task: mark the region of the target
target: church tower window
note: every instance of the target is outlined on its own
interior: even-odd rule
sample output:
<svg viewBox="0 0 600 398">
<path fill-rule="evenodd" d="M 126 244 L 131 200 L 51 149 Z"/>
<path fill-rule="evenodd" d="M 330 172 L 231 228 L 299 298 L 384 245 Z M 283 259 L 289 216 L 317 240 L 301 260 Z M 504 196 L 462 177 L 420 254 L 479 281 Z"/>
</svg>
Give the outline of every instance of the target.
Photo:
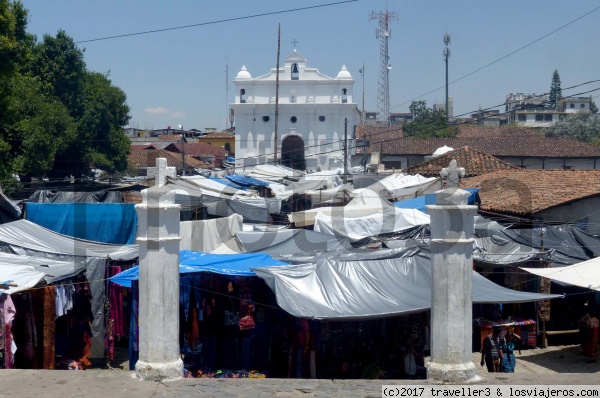
<svg viewBox="0 0 600 398">
<path fill-rule="evenodd" d="M 299 80 L 299 74 L 298 65 L 297 63 L 293 63 L 291 69 L 291 80 Z"/>
<path fill-rule="evenodd" d="M 242 88 L 240 91 L 240 103 L 246 103 L 246 99 L 244 97 L 246 93 L 246 90 Z"/>
<path fill-rule="evenodd" d="M 347 89 L 345 88 L 343 88 L 341 92 L 341 102 L 343 103 L 347 103 Z"/>
</svg>

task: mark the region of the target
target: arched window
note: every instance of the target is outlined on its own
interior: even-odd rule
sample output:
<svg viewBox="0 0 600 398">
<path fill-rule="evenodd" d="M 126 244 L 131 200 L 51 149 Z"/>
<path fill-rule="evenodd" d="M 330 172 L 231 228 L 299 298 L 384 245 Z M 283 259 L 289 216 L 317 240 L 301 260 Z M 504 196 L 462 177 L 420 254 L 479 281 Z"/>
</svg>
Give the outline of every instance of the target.
<svg viewBox="0 0 600 398">
<path fill-rule="evenodd" d="M 290 104 L 291 103 L 296 103 L 297 101 L 297 95 L 296 90 L 290 90 L 289 97 Z"/>
<path fill-rule="evenodd" d="M 570 106 L 570 108 L 575 108 L 575 104 L 573 103 L 571 103 Z"/>
<path fill-rule="evenodd" d="M 291 80 L 299 80 L 299 72 L 297 63 L 293 63 L 291 69 Z"/>
<path fill-rule="evenodd" d="M 244 97 L 246 93 L 246 90 L 242 88 L 240 91 L 240 103 L 245 103 L 246 101 L 246 99 Z"/>
<path fill-rule="evenodd" d="M 347 103 L 347 89 L 345 88 L 343 88 L 341 92 L 341 97 L 342 101 L 340 102 L 344 103 Z"/>
</svg>

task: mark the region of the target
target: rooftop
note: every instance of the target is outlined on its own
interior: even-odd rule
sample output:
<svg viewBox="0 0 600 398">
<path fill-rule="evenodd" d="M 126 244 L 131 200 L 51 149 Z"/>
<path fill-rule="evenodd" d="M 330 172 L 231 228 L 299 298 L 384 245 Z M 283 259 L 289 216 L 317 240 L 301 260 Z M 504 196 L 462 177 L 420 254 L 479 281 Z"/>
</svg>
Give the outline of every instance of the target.
<svg viewBox="0 0 600 398">
<path fill-rule="evenodd" d="M 199 140 L 206 140 L 218 138 L 229 138 L 234 139 L 235 135 L 231 133 L 227 132 L 217 132 L 213 133 L 207 134 L 199 138 Z"/>
<path fill-rule="evenodd" d="M 476 176 L 501 170 L 521 170 L 521 169 L 484 152 L 466 146 L 462 148 L 451 151 L 428 161 L 407 168 L 402 171 L 408 174 L 419 174 L 428 177 L 438 177 L 442 169 L 447 167 L 452 159 L 456 159 L 458 167 L 463 167 L 465 170 L 465 176 L 468 177 Z"/>
<path fill-rule="evenodd" d="M 157 158 L 167 158 L 167 166 L 181 168 L 183 165 L 182 160 L 180 155 L 163 149 L 132 149 L 128 157 L 129 161 L 136 167 L 155 167 Z M 185 158 L 186 167 L 201 168 L 210 168 L 212 165 L 196 159 L 190 156 L 186 155 Z"/>
<path fill-rule="evenodd" d="M 519 170 L 504 170 L 465 179 L 461 181 L 461 186 L 467 188 L 479 188 L 482 210 L 522 215 L 533 214 L 557 206 L 595 195 L 600 195 L 600 170 L 543 170 L 521 169 Z"/>
</svg>

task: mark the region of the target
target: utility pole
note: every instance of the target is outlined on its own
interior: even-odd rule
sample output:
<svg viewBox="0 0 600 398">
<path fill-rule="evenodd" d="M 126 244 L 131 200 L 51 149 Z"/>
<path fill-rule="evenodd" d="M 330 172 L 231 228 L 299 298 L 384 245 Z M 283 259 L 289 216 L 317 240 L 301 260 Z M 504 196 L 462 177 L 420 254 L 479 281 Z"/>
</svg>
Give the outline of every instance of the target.
<svg viewBox="0 0 600 398">
<path fill-rule="evenodd" d="M 362 78 L 362 104 L 361 121 L 361 125 L 364 125 L 364 116 L 365 108 L 364 110 L 365 99 L 364 82 L 364 78 L 365 72 L 364 61 L 361 69 L 359 69 L 359 72 Z"/>
<path fill-rule="evenodd" d="M 379 27 L 376 31 L 376 38 L 380 39 L 380 71 L 378 91 L 378 106 L 380 114 L 379 119 L 384 126 L 390 126 L 389 113 L 390 104 L 389 91 L 389 73 L 393 66 L 389 61 L 390 59 L 388 46 L 391 35 L 391 31 L 389 27 L 390 22 L 398 19 L 397 13 L 388 11 L 380 12 L 372 11 L 370 19 L 379 22 Z"/>
<path fill-rule="evenodd" d="M 278 24 L 278 42 L 277 51 L 276 74 L 276 87 L 275 110 L 275 116 L 274 139 L 274 164 L 276 165 L 278 162 L 278 119 L 278 113 L 279 91 L 279 70 L 280 48 L 280 24 Z"/>
<path fill-rule="evenodd" d="M 446 101 L 445 105 L 446 119 L 447 123 L 449 123 L 449 97 L 448 74 L 448 60 L 450 56 L 450 47 L 449 49 L 450 41 L 450 36 L 446 33 L 443 38 L 445 46 L 444 49 L 445 69 L 446 87 Z"/>
<path fill-rule="evenodd" d="M 179 125 L 179 126 L 181 130 L 181 148 L 182 162 L 183 166 L 182 167 L 182 171 L 181 176 L 185 175 L 185 170 L 186 166 L 185 161 L 185 148 L 184 150 L 185 141 L 183 129 L 183 125 Z"/>
<path fill-rule="evenodd" d="M 344 183 L 347 183 L 348 175 L 348 147 L 347 134 L 348 120 L 349 119 L 345 118 L 344 137 L 344 177 L 343 179 Z"/>
</svg>

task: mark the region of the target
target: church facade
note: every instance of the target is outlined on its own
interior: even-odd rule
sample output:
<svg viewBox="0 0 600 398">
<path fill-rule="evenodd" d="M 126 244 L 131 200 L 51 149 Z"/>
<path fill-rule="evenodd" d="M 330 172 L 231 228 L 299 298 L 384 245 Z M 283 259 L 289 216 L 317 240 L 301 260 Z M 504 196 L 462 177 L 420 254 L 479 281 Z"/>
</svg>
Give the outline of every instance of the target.
<svg viewBox="0 0 600 398">
<path fill-rule="evenodd" d="M 354 133 L 360 119 L 359 111 L 353 100 L 353 88 L 354 80 L 344 65 L 335 78 L 324 75 L 315 68 L 307 67 L 306 59 L 295 50 L 284 60 L 284 66 L 279 68 L 279 79 L 277 143 L 277 155 L 279 164 L 299 170 L 326 170 L 343 168 L 344 134 L 348 135 L 349 158 L 354 152 Z M 234 80 L 236 93 L 235 100 L 230 106 L 235 125 L 235 140 L 236 168 L 245 169 L 260 164 L 274 164 L 275 115 L 276 107 L 276 68 L 272 68 L 268 74 L 253 78 L 244 65 Z"/>
</svg>

